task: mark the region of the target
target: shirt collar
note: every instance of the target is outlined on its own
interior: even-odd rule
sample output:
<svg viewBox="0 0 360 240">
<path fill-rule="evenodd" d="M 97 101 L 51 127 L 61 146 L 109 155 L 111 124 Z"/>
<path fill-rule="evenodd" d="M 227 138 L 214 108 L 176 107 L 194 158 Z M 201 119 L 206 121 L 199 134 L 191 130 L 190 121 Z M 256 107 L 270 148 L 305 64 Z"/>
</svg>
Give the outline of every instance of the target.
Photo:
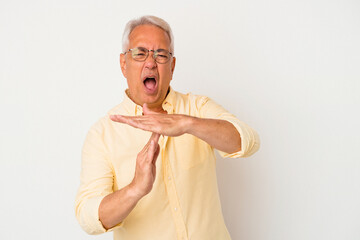
<svg viewBox="0 0 360 240">
<path fill-rule="evenodd" d="M 136 115 L 134 116 L 142 115 L 143 111 L 142 110 L 142 106 L 138 105 L 131 100 L 128 95 L 128 89 L 126 89 L 124 93 L 124 98 L 123 103 L 127 111 L 128 111 L 130 115 Z M 169 114 L 173 114 L 174 112 L 174 108 L 176 99 L 176 95 L 174 91 L 170 86 L 169 88 L 170 90 L 162 104 L 162 108 Z"/>
</svg>

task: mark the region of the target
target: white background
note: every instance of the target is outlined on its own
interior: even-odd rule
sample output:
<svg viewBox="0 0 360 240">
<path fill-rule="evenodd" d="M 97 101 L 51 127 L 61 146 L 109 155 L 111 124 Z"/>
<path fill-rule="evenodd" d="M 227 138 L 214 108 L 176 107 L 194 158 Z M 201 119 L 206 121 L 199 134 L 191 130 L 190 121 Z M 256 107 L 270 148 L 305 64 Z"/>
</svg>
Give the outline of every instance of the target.
<svg viewBox="0 0 360 240">
<path fill-rule="evenodd" d="M 57 1 L 0 1 L 0 122 L 0 192 L 0 239 L 112 239 L 112 233 L 96 236 L 89 236 L 81 230 L 74 216 L 74 200 L 79 182 L 81 148 L 87 131 L 94 122 L 121 101 L 126 84 L 119 68 L 118 59 L 121 48 L 121 36 L 125 23 L 132 18 L 147 14 L 157 15 L 167 20 L 173 28 L 175 39 L 175 53 L 177 64 L 172 85 L 175 90 L 209 96 L 258 131 L 262 140 L 261 151 L 248 159 L 218 159 L 218 178 L 224 215 L 229 230 L 234 240 L 277 240 L 360 239 L 360 132 L 359 122 L 360 96 L 360 3 L 356 0 L 295 0 L 183 1 L 92 1 L 69 0 Z"/>
</svg>

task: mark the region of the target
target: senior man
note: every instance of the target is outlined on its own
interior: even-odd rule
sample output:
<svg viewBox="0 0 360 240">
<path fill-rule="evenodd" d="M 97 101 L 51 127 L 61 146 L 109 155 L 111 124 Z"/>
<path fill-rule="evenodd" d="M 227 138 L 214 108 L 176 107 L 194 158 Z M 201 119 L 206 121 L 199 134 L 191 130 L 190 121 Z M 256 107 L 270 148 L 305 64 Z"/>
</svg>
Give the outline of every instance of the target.
<svg viewBox="0 0 360 240">
<path fill-rule="evenodd" d="M 111 110 L 90 129 L 85 141 L 82 153 L 82 163 L 81 182 L 76 201 L 76 215 L 82 228 L 91 235 L 114 230 L 114 239 L 166 240 L 179 239 L 204 240 L 225 240 L 230 238 L 222 216 L 216 177 L 216 161 L 213 148 L 218 149 L 222 157 L 247 157 L 259 149 L 259 139 L 255 131 L 207 97 L 190 94 L 182 94 L 175 91 L 170 87 L 176 61 L 174 55 L 174 39 L 169 25 L 162 19 L 152 16 L 145 16 L 129 22 L 126 26 L 123 38 L 123 53 L 119 56 L 122 73 L 127 80 L 128 88 L 125 92 L 123 102 Z"/>
</svg>

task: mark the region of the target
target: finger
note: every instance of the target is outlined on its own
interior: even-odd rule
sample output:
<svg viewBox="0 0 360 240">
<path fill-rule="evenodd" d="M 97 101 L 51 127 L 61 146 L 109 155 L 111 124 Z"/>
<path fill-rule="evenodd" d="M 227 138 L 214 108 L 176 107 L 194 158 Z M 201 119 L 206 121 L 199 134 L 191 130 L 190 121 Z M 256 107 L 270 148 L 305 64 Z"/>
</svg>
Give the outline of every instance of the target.
<svg viewBox="0 0 360 240">
<path fill-rule="evenodd" d="M 146 116 L 132 116 L 114 115 L 110 115 L 110 119 L 113 121 L 126 124 L 133 127 L 143 130 L 157 133 L 162 134 L 162 127 L 161 127 L 158 122 L 156 126 L 156 122 L 153 118 Z"/>
<path fill-rule="evenodd" d="M 158 144 L 153 140 L 151 140 L 149 148 L 147 152 L 147 160 L 148 162 L 152 162 L 153 160 L 153 158 L 157 150 L 157 146 Z"/>
<path fill-rule="evenodd" d="M 127 124 L 137 128 L 142 128 L 140 127 L 142 122 L 146 121 L 146 119 L 142 116 L 133 116 L 115 115 L 110 115 L 110 119 L 113 121 Z"/>
<path fill-rule="evenodd" d="M 144 103 L 143 106 L 143 111 L 144 115 L 148 115 L 151 114 L 151 111 L 148 107 L 147 103 Z"/>
<path fill-rule="evenodd" d="M 110 115 L 110 119 L 113 121 L 130 125 L 130 126 L 141 129 L 146 131 L 150 131 L 152 130 L 151 126 L 151 122 L 150 122 L 142 116 L 140 117 L 127 116 L 119 115 Z"/>
<path fill-rule="evenodd" d="M 156 142 L 154 143 L 158 143 L 158 142 L 160 135 L 160 134 L 153 132 L 149 140 L 150 141 L 154 140 Z"/>
<path fill-rule="evenodd" d="M 144 115 L 159 114 L 158 112 L 153 111 L 149 108 L 147 103 L 144 103 L 143 106 L 143 111 Z"/>
<path fill-rule="evenodd" d="M 152 141 L 156 141 L 155 142 L 157 145 L 160 135 L 158 134 L 153 132 L 148 141 L 144 147 L 143 150 L 148 151 L 148 150 L 150 146 Z"/>
<path fill-rule="evenodd" d="M 158 143 L 157 145 L 156 152 L 155 152 L 152 160 L 152 164 L 156 165 L 155 164 L 157 159 L 160 152 L 160 147 Z"/>
<path fill-rule="evenodd" d="M 125 118 L 125 122 L 124 123 L 136 128 L 147 131 L 161 134 L 162 132 L 163 126 L 161 125 L 162 124 L 155 121 L 156 120 L 149 118 L 144 117 L 146 116 L 138 117 L 124 117 L 126 116 L 122 117 Z"/>
<path fill-rule="evenodd" d="M 122 123 L 126 123 L 126 119 L 121 115 L 110 115 L 110 119 L 113 121 Z"/>
</svg>

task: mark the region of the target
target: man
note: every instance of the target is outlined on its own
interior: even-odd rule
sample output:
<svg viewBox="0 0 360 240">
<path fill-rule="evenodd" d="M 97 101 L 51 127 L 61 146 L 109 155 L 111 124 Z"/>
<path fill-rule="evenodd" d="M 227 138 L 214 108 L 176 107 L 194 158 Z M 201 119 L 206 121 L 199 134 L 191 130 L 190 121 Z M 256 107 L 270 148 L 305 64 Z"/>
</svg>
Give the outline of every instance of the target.
<svg viewBox="0 0 360 240">
<path fill-rule="evenodd" d="M 83 148 L 81 182 L 76 201 L 76 215 L 83 229 L 90 234 L 97 234 L 113 230 L 115 239 L 167 240 L 178 239 L 207 240 L 231 239 L 223 220 L 217 187 L 214 148 L 218 149 L 223 157 L 247 157 L 259 149 L 259 140 L 256 132 L 208 98 L 189 94 L 185 95 L 174 91 L 170 86 L 175 66 L 173 38 L 169 25 L 162 19 L 152 16 L 145 16 L 127 23 L 123 38 L 123 53 L 119 56 L 122 73 L 127 80 L 128 86 L 123 102 L 111 110 L 90 129 Z"/>
</svg>

